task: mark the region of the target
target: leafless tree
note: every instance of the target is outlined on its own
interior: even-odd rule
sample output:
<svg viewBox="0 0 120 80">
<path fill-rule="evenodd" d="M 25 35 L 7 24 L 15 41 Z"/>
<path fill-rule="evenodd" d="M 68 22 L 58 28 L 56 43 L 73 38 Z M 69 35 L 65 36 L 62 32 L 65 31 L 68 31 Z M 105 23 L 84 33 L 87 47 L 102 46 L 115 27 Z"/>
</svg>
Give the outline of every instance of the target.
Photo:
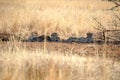
<svg viewBox="0 0 120 80">
<path fill-rule="evenodd" d="M 108 41 L 110 40 L 115 41 L 119 41 L 120 43 L 120 15 L 117 15 L 115 12 L 115 10 L 119 8 L 120 6 L 120 0 L 107 0 L 110 1 L 116 5 L 114 6 L 109 9 L 106 10 L 110 10 L 113 14 L 115 18 L 116 19 L 112 19 L 114 20 L 110 23 L 112 24 L 116 27 L 113 29 L 106 29 L 106 25 L 105 27 L 98 19 L 93 17 L 93 20 L 99 25 L 96 27 L 93 27 L 100 32 L 98 33 L 101 33 L 101 40 Z M 119 10 L 118 9 L 118 11 L 119 11 Z"/>
</svg>

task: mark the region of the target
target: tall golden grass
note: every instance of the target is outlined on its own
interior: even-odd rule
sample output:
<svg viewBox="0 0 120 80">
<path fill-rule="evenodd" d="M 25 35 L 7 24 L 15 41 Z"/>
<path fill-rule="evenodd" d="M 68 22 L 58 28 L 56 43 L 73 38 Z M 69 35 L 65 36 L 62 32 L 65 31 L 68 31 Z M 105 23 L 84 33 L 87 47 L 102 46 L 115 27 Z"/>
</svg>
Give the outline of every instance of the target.
<svg viewBox="0 0 120 80">
<path fill-rule="evenodd" d="M 113 20 L 114 16 L 114 14 L 110 11 L 106 11 L 106 9 L 112 8 L 110 7 L 115 5 L 111 2 L 109 2 L 98 0 L 57 0 L 48 1 L 46 0 L 8 0 L 10 1 L 4 0 L 0 0 L 0 31 L 2 32 L 6 32 L 18 34 L 21 34 L 21 36 L 25 36 L 30 34 L 32 32 L 37 32 L 40 34 L 44 34 L 45 28 L 45 27 L 47 28 L 47 32 L 45 33 L 49 34 L 53 32 L 58 32 L 61 37 L 76 36 L 83 36 L 88 32 L 93 32 L 94 30 L 93 26 L 94 27 L 97 26 L 97 25 L 93 19 L 92 17 L 94 17 L 96 18 L 108 28 L 114 27 L 113 26 L 113 25 L 108 23 L 111 22 Z M 118 11 L 114 12 L 118 14 L 120 13 L 119 11 Z"/>
<path fill-rule="evenodd" d="M 108 23 L 111 22 L 114 18 L 115 20 L 114 14 L 110 11 L 106 11 L 106 9 L 111 8 L 109 7 L 114 6 L 114 4 L 110 2 L 98 0 L 44 0 L 0 0 L 0 32 L 3 33 L 13 33 L 20 36 L 25 37 L 29 36 L 31 32 L 36 32 L 39 34 L 49 34 L 53 32 L 57 32 L 60 36 L 60 37 L 65 38 L 69 36 L 84 36 L 85 33 L 95 31 L 93 27 L 97 25 L 93 19 L 91 18 L 94 17 L 100 20 L 100 22 L 108 28 L 114 27 L 114 25 Z M 14 42 L 1 43 L 0 41 L 0 80 L 119 80 L 120 78 L 120 62 L 115 60 L 111 58 L 107 58 L 106 54 L 110 52 L 106 51 L 107 47 L 105 46 L 103 47 L 104 49 L 102 57 L 98 56 L 100 50 L 97 47 L 97 45 L 94 45 L 95 49 L 93 53 L 96 53 L 96 56 L 93 57 L 89 56 L 86 57 L 84 56 L 75 55 L 72 51 L 74 48 L 71 50 L 71 54 L 65 51 L 65 54 L 57 51 L 49 51 L 45 48 L 49 45 L 44 44 L 44 50 L 40 49 L 32 50 L 28 50 L 27 47 L 18 45 L 22 43 L 20 43 L 13 41 Z M 119 11 L 115 11 L 116 15 L 120 13 Z M 81 53 L 84 54 L 85 50 Z M 112 48 L 110 51 L 111 52 Z"/>
<path fill-rule="evenodd" d="M 113 57 L 114 58 L 110 58 L 110 57 L 105 55 L 107 51 L 103 51 L 103 53 L 102 57 L 98 56 L 98 54 L 100 54 L 97 50 L 97 46 L 92 45 L 95 47 L 95 51 L 92 53 L 96 53 L 96 56 L 92 57 L 88 56 L 85 57 L 85 56 L 76 55 L 76 53 L 66 53 L 64 54 L 60 52 L 56 51 L 52 51 L 50 52 L 46 50 L 46 51 L 40 49 L 32 50 L 27 50 L 27 47 L 20 46 L 21 43 L 18 44 L 14 43 L 3 43 L 2 45 L 1 43 L 0 63 L 0 80 L 119 80 L 120 78 L 120 62 Z M 105 49 L 107 48 L 105 44 L 103 47 Z M 115 46 L 114 50 L 116 48 Z M 109 53 L 111 51 L 110 49 Z M 83 52 L 82 54 L 84 54 Z"/>
</svg>

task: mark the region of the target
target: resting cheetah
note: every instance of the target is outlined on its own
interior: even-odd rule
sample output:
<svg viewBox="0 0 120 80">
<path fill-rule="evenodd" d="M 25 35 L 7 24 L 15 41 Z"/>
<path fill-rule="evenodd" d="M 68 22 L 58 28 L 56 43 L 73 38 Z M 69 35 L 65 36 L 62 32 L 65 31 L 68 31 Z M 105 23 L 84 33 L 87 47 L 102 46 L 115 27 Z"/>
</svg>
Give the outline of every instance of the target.
<svg viewBox="0 0 120 80">
<path fill-rule="evenodd" d="M 9 41 L 10 39 L 10 34 L 6 33 L 0 33 L 0 41 Z"/>
<path fill-rule="evenodd" d="M 60 42 L 61 41 L 60 38 L 57 33 L 52 33 L 51 36 L 51 40 L 54 42 Z"/>
</svg>

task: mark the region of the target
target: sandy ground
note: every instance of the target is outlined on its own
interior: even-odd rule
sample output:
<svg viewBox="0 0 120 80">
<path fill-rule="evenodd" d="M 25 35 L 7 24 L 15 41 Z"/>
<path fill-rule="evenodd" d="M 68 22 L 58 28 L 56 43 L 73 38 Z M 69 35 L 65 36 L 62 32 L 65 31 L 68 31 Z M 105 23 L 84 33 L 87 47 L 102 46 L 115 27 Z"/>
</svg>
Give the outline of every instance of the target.
<svg viewBox="0 0 120 80">
<path fill-rule="evenodd" d="M 106 55 L 112 57 L 116 57 L 120 59 L 120 45 L 113 45 L 111 44 L 107 45 L 103 44 L 105 45 L 92 44 L 88 44 L 74 43 L 63 43 L 49 42 L 43 43 L 45 42 L 25 42 L 15 43 L 17 42 L 13 43 L 15 42 L 11 43 L 7 42 L 7 43 L 5 42 L 0 45 L 0 49 L 3 49 L 1 50 L 9 48 L 11 45 L 11 47 L 19 49 L 20 48 L 26 49 L 30 51 L 45 50 L 50 53 L 54 51 L 55 52 L 57 53 L 55 54 L 61 54 L 65 55 L 63 54 L 77 55 L 86 56 L 88 55 L 93 56 L 97 56 L 97 55 L 101 56 Z"/>
<path fill-rule="evenodd" d="M 104 45 L 92 44 L 93 43 L 89 44 L 73 43 L 65 43 L 49 42 L 45 42 L 47 43 L 41 42 L 21 42 L 23 43 L 19 42 L 21 43 L 17 42 L 18 43 L 14 42 L 2 42 L 0 46 L 0 50 L 6 49 L 10 47 L 19 49 L 20 48 L 26 49 L 30 51 L 45 50 L 49 52 L 50 53 L 54 51 L 55 52 L 57 53 L 55 54 L 68 54 L 77 55 L 86 56 L 88 55 L 93 56 L 97 56 L 97 55 L 101 56 L 106 55 L 112 57 L 116 57 L 120 59 L 120 45 L 114 45 L 110 44 L 108 45 L 102 44 Z"/>
</svg>

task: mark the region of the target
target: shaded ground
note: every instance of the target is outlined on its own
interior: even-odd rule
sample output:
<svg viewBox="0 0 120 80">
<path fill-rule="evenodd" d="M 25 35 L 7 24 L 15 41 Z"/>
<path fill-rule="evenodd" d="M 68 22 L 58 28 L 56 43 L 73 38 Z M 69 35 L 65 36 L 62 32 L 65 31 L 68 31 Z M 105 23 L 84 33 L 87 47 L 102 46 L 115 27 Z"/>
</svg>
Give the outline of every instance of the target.
<svg viewBox="0 0 120 80">
<path fill-rule="evenodd" d="M 30 50 L 28 51 L 42 50 L 46 50 L 50 53 L 54 51 L 56 51 L 56 54 L 60 54 L 58 53 L 65 54 L 71 54 L 83 56 L 89 56 L 87 55 L 93 56 L 98 56 L 96 55 L 101 56 L 107 55 L 107 57 L 110 57 L 120 59 L 120 45 L 114 45 L 110 44 L 108 45 L 102 44 L 104 45 L 92 44 L 93 43 L 89 44 L 84 44 L 78 43 L 80 44 L 76 43 L 61 43 L 49 42 L 43 43 L 45 42 L 22 42 L 18 43 L 14 42 L 16 43 L 13 42 L 12 44 L 8 42 L 9 43 L 4 42 L 4 43 L 2 42 L 1 46 L 0 44 L 0 49 L 4 49 L 2 48 L 6 49 L 7 47 L 4 46 L 12 46 L 14 49 L 14 47 L 17 48 L 17 47 L 20 48 L 24 48 Z"/>
</svg>

